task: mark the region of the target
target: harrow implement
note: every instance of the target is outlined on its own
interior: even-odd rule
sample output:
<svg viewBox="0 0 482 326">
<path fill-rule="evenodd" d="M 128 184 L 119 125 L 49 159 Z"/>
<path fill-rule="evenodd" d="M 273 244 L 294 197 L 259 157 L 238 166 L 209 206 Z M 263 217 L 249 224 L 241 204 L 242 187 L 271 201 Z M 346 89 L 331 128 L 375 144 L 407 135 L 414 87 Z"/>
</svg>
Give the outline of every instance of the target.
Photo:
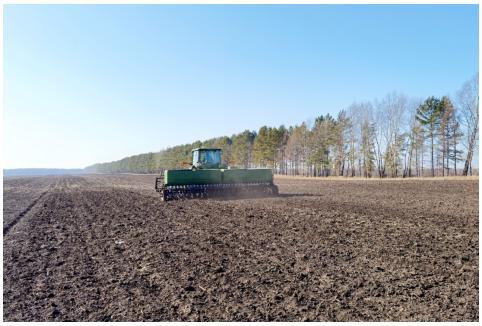
<svg viewBox="0 0 482 326">
<path fill-rule="evenodd" d="M 165 170 L 160 176 L 156 178 L 155 187 L 156 191 L 160 193 L 163 200 L 167 201 L 170 200 L 186 198 L 237 197 L 251 197 L 274 196 L 278 195 L 278 188 L 273 182 L 273 177 L 271 169 L 248 169 L 226 168 L 221 162 L 221 149 L 193 149 L 193 161 L 191 169 L 181 169 Z"/>
<path fill-rule="evenodd" d="M 278 190 L 277 186 L 271 183 L 254 183 L 232 184 L 205 184 L 185 185 L 165 186 L 162 181 L 162 177 L 158 177 L 156 180 L 156 191 L 161 194 L 161 198 L 165 201 L 181 199 L 206 198 L 256 197 L 274 196 L 278 195 Z"/>
</svg>

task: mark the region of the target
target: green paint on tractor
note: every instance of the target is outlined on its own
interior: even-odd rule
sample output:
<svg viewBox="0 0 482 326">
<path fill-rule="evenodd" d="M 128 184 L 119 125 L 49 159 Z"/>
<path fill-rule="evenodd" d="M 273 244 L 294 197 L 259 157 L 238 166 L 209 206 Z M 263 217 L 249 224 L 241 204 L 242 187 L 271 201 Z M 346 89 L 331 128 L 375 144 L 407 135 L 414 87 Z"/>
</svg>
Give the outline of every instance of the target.
<svg viewBox="0 0 482 326">
<path fill-rule="evenodd" d="M 273 183 L 273 175 L 271 169 L 226 169 L 222 171 L 222 182 L 231 184 L 240 183 Z"/>
<path fill-rule="evenodd" d="M 191 169 L 179 169 L 165 170 L 161 176 L 156 179 L 155 190 L 161 193 L 163 199 L 167 200 L 180 198 L 205 197 L 214 197 L 230 195 L 236 195 L 241 193 L 266 194 L 277 195 L 278 191 L 277 186 L 273 184 L 273 175 L 271 169 L 248 169 L 228 168 L 221 161 L 222 150 L 218 148 L 197 148 L 192 150 L 192 165 Z"/>
<path fill-rule="evenodd" d="M 217 184 L 222 183 L 222 170 L 217 169 L 197 170 L 184 169 L 182 170 L 166 170 L 164 173 L 164 184 L 167 186 L 185 185 L 198 184 Z"/>
</svg>

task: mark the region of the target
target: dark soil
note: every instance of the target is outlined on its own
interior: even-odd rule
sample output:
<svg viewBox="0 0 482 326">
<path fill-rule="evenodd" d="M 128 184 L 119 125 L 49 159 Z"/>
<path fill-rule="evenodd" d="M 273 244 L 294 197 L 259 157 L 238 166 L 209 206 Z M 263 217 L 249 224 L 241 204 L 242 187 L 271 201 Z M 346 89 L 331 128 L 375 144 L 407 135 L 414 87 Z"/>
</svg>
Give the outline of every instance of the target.
<svg viewBox="0 0 482 326">
<path fill-rule="evenodd" d="M 479 245 L 478 240 L 478 181 L 325 181 L 278 179 L 281 196 L 274 198 L 223 200 L 190 200 L 162 202 L 153 189 L 155 176 L 94 176 L 5 179 L 4 184 L 4 321 L 294 321 L 309 320 L 334 321 L 479 321 L 478 282 Z"/>
</svg>

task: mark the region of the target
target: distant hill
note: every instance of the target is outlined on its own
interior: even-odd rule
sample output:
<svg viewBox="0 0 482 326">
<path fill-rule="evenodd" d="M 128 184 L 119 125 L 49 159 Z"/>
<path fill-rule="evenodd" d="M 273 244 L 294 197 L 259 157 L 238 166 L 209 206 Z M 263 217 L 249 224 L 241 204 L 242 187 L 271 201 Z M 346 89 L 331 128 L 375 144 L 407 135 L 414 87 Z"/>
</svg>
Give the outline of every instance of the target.
<svg viewBox="0 0 482 326">
<path fill-rule="evenodd" d="M 60 169 L 38 168 L 23 168 L 19 169 L 3 169 L 3 176 L 34 176 L 55 175 L 62 175 L 81 174 L 86 173 L 84 169 Z"/>
</svg>

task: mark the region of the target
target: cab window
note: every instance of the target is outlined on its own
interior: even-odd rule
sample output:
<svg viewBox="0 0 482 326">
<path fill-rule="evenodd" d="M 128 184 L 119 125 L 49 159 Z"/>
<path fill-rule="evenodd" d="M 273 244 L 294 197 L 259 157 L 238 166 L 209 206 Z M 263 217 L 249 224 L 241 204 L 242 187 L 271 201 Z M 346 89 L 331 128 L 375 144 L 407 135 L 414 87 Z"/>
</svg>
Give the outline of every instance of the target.
<svg viewBox="0 0 482 326">
<path fill-rule="evenodd" d="M 193 154 L 193 160 L 192 164 L 194 165 L 199 162 L 199 151 L 195 151 Z"/>
<path fill-rule="evenodd" d="M 220 151 L 201 151 L 200 155 L 200 159 L 201 163 L 206 164 L 217 164 L 221 163 L 221 158 Z"/>
</svg>

